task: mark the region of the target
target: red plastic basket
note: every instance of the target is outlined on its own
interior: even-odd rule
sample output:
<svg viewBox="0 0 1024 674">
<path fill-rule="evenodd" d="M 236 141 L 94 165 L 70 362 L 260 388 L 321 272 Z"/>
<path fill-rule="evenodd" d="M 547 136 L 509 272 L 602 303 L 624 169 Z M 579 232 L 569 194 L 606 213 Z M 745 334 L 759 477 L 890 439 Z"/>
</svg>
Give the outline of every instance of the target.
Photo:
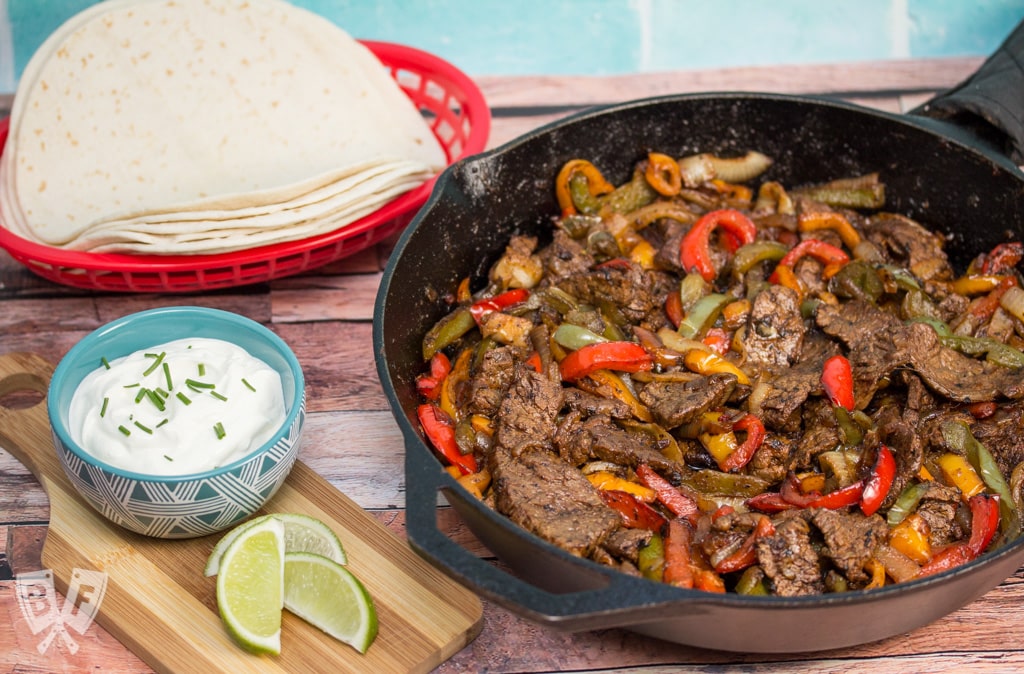
<svg viewBox="0 0 1024 674">
<path fill-rule="evenodd" d="M 80 252 L 63 250 L 23 239 L 0 225 L 0 246 L 38 276 L 72 287 L 109 291 L 177 293 L 219 289 L 267 281 L 313 269 L 365 249 L 404 228 L 427 199 L 437 178 L 395 198 L 373 213 L 334 231 L 304 239 L 220 254 L 162 256 Z M 424 114 L 446 154 L 449 163 L 484 150 L 490 131 L 491 115 L 483 95 L 471 79 L 453 65 L 429 53 L 408 46 L 374 41 L 362 41 L 388 69 L 399 86 Z M 0 120 L 0 146 L 5 145 L 9 129 L 9 119 Z"/>
</svg>

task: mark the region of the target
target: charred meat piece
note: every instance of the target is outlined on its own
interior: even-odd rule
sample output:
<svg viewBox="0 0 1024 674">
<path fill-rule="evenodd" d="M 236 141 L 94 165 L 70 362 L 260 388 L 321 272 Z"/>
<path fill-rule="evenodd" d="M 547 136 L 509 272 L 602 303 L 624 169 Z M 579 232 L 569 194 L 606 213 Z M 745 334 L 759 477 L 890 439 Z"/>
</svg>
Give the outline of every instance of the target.
<svg viewBox="0 0 1024 674">
<path fill-rule="evenodd" d="M 512 382 L 515 372 L 517 348 L 506 346 L 501 346 L 487 350 L 484 354 L 479 367 L 472 377 L 469 387 L 469 408 L 472 413 L 481 414 L 489 416 L 498 411 L 501 401 Z"/>
<path fill-rule="evenodd" d="M 1009 476 L 1024 459 L 1024 404 L 1020 402 L 1001 406 L 991 417 L 978 421 L 973 429 L 974 436 L 980 442 L 993 454 L 1002 473 Z"/>
<path fill-rule="evenodd" d="M 894 264 L 908 269 L 924 281 L 951 278 L 953 273 L 943 248 L 943 240 L 940 235 L 929 231 L 918 223 L 906 217 L 890 213 L 881 213 L 866 220 L 862 225 L 866 237 Z"/>
<path fill-rule="evenodd" d="M 958 489 L 945 486 L 935 482 L 930 482 L 928 490 L 922 499 L 917 511 L 928 524 L 930 528 L 929 540 L 934 549 L 964 537 L 965 533 L 956 519 L 956 513 L 961 500 L 961 493 Z"/>
<path fill-rule="evenodd" d="M 804 519 L 793 517 L 784 520 L 776 525 L 776 534 L 758 539 L 755 545 L 759 564 L 770 582 L 774 594 L 781 596 L 799 596 L 821 594 L 824 590 L 821 561 L 812 544 L 810 527 Z"/>
<path fill-rule="evenodd" d="M 889 528 L 880 516 L 865 517 L 859 513 L 852 513 L 818 508 L 813 512 L 812 521 L 822 534 L 825 542 L 824 554 L 851 582 L 863 582 L 869 579 L 864 570 L 864 566 L 872 556 L 878 545 L 884 540 Z"/>
<path fill-rule="evenodd" d="M 580 465 L 590 459 L 598 459 L 612 462 L 622 466 L 633 468 L 642 463 L 646 463 L 659 472 L 673 474 L 682 472 L 682 467 L 667 458 L 659 451 L 648 444 L 637 434 L 630 433 L 614 424 L 608 417 L 594 416 L 580 422 L 576 416 L 566 415 L 555 434 L 556 445 L 559 453 L 568 464 Z"/>
<path fill-rule="evenodd" d="M 515 379 L 500 404 L 496 420 L 495 443 L 496 450 L 507 451 L 514 457 L 529 447 L 539 447 L 550 448 L 556 418 L 563 404 L 564 392 L 560 382 L 551 379 L 520 364 L 515 371 Z"/>
<path fill-rule="evenodd" d="M 545 274 L 541 285 L 558 285 L 562 279 L 584 273 L 594 265 L 595 261 L 593 257 L 581 243 L 570 237 L 568 233 L 561 229 L 555 228 L 552 242 L 538 253 L 543 265 Z"/>
<path fill-rule="evenodd" d="M 629 560 L 632 564 L 637 565 L 639 550 L 650 542 L 653 532 L 645 529 L 633 528 L 620 528 L 613 532 L 604 542 L 604 548 L 613 556 L 618 559 Z"/>
<path fill-rule="evenodd" d="M 630 266 L 600 266 L 587 272 L 566 278 L 558 284 L 561 288 L 581 301 L 597 306 L 609 303 L 613 304 L 627 319 L 635 323 L 643 322 L 649 314 L 660 308 L 664 297 L 659 291 L 659 278 L 653 273 L 646 272 L 638 267 Z"/>
<path fill-rule="evenodd" d="M 624 402 L 615 398 L 605 397 L 584 391 L 578 388 L 572 387 L 565 390 L 565 404 L 569 409 L 582 412 L 587 416 L 602 415 L 617 419 L 626 419 L 632 415 L 632 408 Z"/>
<path fill-rule="evenodd" d="M 732 394 L 737 382 L 735 375 L 724 373 L 698 378 L 687 382 L 653 381 L 644 386 L 639 392 L 639 398 L 650 410 L 655 420 L 666 428 L 671 429 L 695 420 L 707 411 L 725 404 Z"/>
<path fill-rule="evenodd" d="M 587 557 L 621 524 L 621 516 L 604 503 L 594 486 L 575 468 L 546 449 L 525 449 L 516 459 L 504 452 L 495 452 L 491 462 L 496 508 L 513 521 L 547 541 L 575 555 Z"/>
<path fill-rule="evenodd" d="M 797 293 L 789 288 L 779 285 L 771 285 L 757 295 L 753 302 L 748 321 L 744 344 L 744 353 L 747 362 L 764 366 L 787 366 L 794 362 L 799 353 L 806 330 L 805 324 L 800 312 L 800 299 Z"/>
</svg>

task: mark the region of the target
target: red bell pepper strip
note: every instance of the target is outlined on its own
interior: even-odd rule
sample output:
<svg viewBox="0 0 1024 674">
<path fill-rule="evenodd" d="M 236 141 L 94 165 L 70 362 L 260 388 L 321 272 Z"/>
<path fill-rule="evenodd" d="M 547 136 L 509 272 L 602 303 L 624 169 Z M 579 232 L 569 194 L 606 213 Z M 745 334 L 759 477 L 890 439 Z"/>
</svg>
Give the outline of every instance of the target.
<svg viewBox="0 0 1024 674">
<path fill-rule="evenodd" d="M 894 480 L 897 468 L 895 460 L 892 453 L 886 445 L 879 445 L 876 461 L 869 476 L 865 480 L 860 503 L 860 507 L 864 515 L 870 516 L 877 512 L 887 496 Z"/>
<path fill-rule="evenodd" d="M 821 378 L 822 385 L 827 395 L 833 404 L 844 408 L 849 411 L 853 410 L 855 405 L 852 369 L 849 360 L 841 355 L 835 355 L 826 360 L 823 367 Z"/>
<path fill-rule="evenodd" d="M 663 582 L 677 587 L 690 589 L 694 587 L 694 575 L 691 566 L 692 557 L 691 552 L 692 533 L 688 524 L 678 519 L 670 519 L 668 524 L 664 542 L 664 549 L 665 563 L 663 575 Z"/>
<path fill-rule="evenodd" d="M 430 364 L 430 372 L 419 375 L 416 380 L 417 391 L 426 398 L 430 400 L 437 400 L 441 392 L 441 386 L 451 370 L 451 363 L 447 356 L 441 352 L 437 352 L 431 357 Z"/>
<path fill-rule="evenodd" d="M 1000 518 L 999 497 L 985 493 L 979 493 L 969 499 L 969 504 L 972 515 L 971 534 L 967 544 L 974 556 L 979 556 L 988 546 L 998 528 Z"/>
<path fill-rule="evenodd" d="M 779 495 L 783 500 L 798 507 L 814 507 L 830 509 L 837 509 L 857 504 L 860 500 L 865 485 L 862 480 L 825 494 L 816 491 L 805 494 L 801 488 L 799 478 L 792 471 L 781 485 Z"/>
<path fill-rule="evenodd" d="M 746 437 L 743 443 L 729 454 L 719 465 L 720 469 L 725 472 L 738 470 L 747 464 L 761 445 L 765 437 L 765 428 L 760 418 L 748 413 L 732 424 L 733 431 L 741 431 L 746 433 Z"/>
<path fill-rule="evenodd" d="M 670 290 L 666 298 L 664 308 L 667 316 L 675 328 L 678 328 L 684 317 L 682 302 L 679 289 Z"/>
<path fill-rule="evenodd" d="M 652 368 L 653 358 L 643 347 L 636 343 L 625 341 L 611 341 L 602 343 L 590 344 L 568 354 L 560 364 L 560 374 L 564 381 L 573 382 L 599 369 L 607 369 L 628 372 L 648 371 Z"/>
<path fill-rule="evenodd" d="M 657 532 L 666 524 L 666 518 L 650 506 L 629 493 L 621 490 L 600 489 L 599 494 L 606 504 L 620 514 L 624 526 L 628 528 L 644 529 Z"/>
<path fill-rule="evenodd" d="M 967 563 L 981 555 L 992 540 L 999 524 L 999 497 L 984 493 L 980 493 L 972 497 L 968 501 L 972 515 L 971 533 L 968 541 L 949 545 L 937 552 L 930 561 L 921 568 L 921 576 L 927 576 L 942 572 Z"/>
<path fill-rule="evenodd" d="M 512 289 L 493 297 L 479 300 L 470 306 L 469 311 L 478 324 L 483 315 L 495 311 L 501 311 L 516 304 L 523 302 L 529 297 L 529 290 L 522 288 Z"/>
<path fill-rule="evenodd" d="M 849 256 L 841 249 L 818 239 L 805 239 L 792 248 L 779 262 L 777 268 L 769 278 L 770 283 L 779 283 L 779 277 L 778 266 L 792 269 L 800 259 L 806 256 L 811 256 L 823 263 L 828 268 L 837 269 L 849 261 Z"/>
<path fill-rule="evenodd" d="M 708 283 L 717 277 L 717 271 L 713 266 L 709 249 L 711 232 L 720 226 L 725 231 L 729 249 L 733 252 L 741 246 L 753 242 L 756 236 L 756 226 L 747 216 L 735 209 L 720 209 L 705 214 L 692 226 L 680 243 L 680 263 L 686 273 L 697 271 Z"/>
<path fill-rule="evenodd" d="M 765 492 L 749 498 L 745 502 L 748 508 L 761 512 L 773 514 L 787 510 L 795 509 L 800 507 L 783 499 L 779 493 L 773 492 Z"/>
<path fill-rule="evenodd" d="M 478 469 L 474 454 L 462 454 L 456 442 L 453 422 L 449 416 L 434 403 L 423 403 L 417 409 L 417 415 L 426 436 L 437 451 L 452 465 L 457 467 L 464 474 L 476 473 Z"/>
<path fill-rule="evenodd" d="M 645 486 L 654 490 L 657 495 L 657 499 L 671 512 L 678 517 L 685 519 L 695 526 L 700 511 L 696 500 L 683 493 L 659 474 L 647 464 L 639 464 L 635 469 L 638 477 Z"/>
<path fill-rule="evenodd" d="M 1024 243 L 1016 241 L 996 245 L 985 258 L 981 266 L 981 274 L 995 275 L 1012 271 L 1015 266 L 1024 258 Z"/>
<path fill-rule="evenodd" d="M 526 360 L 526 365 L 538 373 L 542 373 L 543 364 L 540 355 L 537 351 L 533 351 L 530 356 Z"/>
<path fill-rule="evenodd" d="M 756 541 L 760 538 L 773 535 L 775 531 L 775 527 L 767 516 L 763 515 L 759 518 L 756 527 L 745 540 L 741 547 L 715 565 L 715 571 L 721 574 L 735 572 L 751 566 L 757 562 Z"/>
</svg>

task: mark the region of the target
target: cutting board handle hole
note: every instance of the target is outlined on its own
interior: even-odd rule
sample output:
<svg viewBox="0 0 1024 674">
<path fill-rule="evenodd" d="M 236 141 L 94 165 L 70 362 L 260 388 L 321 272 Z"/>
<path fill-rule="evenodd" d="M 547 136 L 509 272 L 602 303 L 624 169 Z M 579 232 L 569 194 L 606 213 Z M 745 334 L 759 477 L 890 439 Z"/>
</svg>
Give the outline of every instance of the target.
<svg viewBox="0 0 1024 674">
<path fill-rule="evenodd" d="M 0 380 L 0 408 L 14 411 L 32 408 L 44 401 L 48 383 L 42 378 L 32 373 L 18 373 Z"/>
</svg>

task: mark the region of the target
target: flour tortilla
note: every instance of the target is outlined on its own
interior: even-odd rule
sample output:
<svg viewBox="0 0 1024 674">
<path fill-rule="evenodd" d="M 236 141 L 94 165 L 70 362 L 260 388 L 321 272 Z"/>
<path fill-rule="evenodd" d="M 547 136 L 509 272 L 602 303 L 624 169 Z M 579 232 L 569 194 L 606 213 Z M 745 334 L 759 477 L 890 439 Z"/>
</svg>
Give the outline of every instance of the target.
<svg viewBox="0 0 1024 674">
<path fill-rule="evenodd" d="M 255 217 L 298 208 L 302 199 L 333 199 L 341 212 L 346 196 L 345 181 L 373 164 L 411 162 L 419 166 L 376 193 L 394 195 L 415 186 L 407 175 L 419 174 L 419 184 L 445 166 L 445 154 L 422 117 L 373 54 L 332 23 L 280 0 L 107 0 L 73 17 L 48 39 L 26 67 L 12 108 L 10 134 L 0 167 L 0 217 L 12 231 L 49 245 L 81 249 L 90 232 L 124 230 L 127 222 L 143 228 L 146 221 L 177 223 L 186 229 L 237 217 Z M 291 230 L 286 218 L 265 218 L 267 228 Z M 277 230 L 270 236 L 244 238 L 240 244 L 263 238 L 279 240 L 289 233 Z M 157 237 L 148 253 L 177 252 L 174 245 L 163 251 Z M 338 219 L 320 218 L 336 226 Z"/>
</svg>

